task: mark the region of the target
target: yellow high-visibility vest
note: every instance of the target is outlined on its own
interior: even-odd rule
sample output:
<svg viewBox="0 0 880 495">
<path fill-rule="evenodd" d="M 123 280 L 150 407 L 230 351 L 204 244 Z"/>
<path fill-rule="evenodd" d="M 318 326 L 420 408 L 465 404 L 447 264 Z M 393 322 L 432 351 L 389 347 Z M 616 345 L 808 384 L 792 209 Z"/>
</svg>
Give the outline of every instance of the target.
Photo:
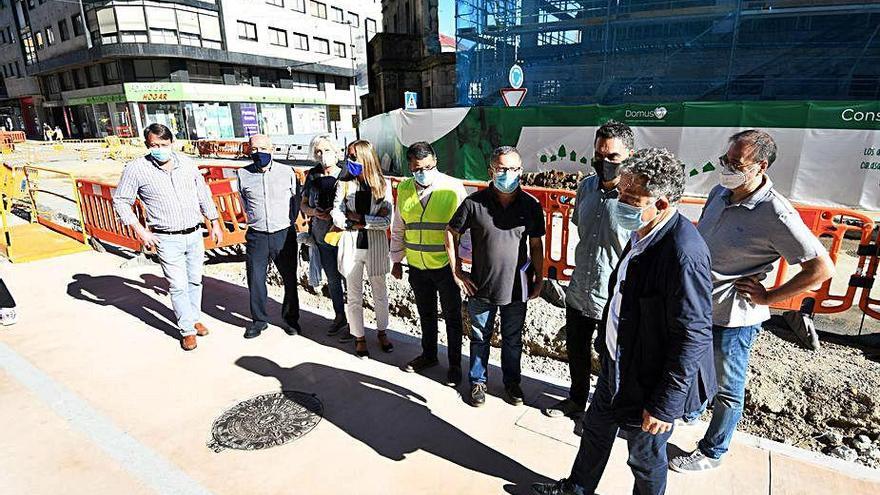
<svg viewBox="0 0 880 495">
<path fill-rule="evenodd" d="M 406 226 L 404 237 L 405 254 L 409 265 L 419 269 L 438 269 L 446 266 L 450 263 L 444 244 L 446 227 L 459 205 L 459 199 L 455 190 L 439 188 L 432 192 L 425 207 L 423 207 L 417 193 L 413 177 L 399 183 L 397 198 L 400 215 Z"/>
</svg>

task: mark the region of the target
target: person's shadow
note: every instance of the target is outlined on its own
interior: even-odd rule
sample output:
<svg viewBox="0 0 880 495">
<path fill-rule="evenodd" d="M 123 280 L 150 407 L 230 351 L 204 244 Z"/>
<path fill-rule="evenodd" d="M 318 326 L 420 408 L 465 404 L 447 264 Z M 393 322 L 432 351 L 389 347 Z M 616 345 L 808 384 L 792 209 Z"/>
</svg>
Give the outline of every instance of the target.
<svg viewBox="0 0 880 495">
<path fill-rule="evenodd" d="M 149 296 L 143 290 L 150 290 L 159 295 L 167 295 L 167 290 L 152 284 L 111 275 L 101 276 L 94 276 L 80 273 L 73 276 L 73 281 L 68 284 L 67 294 L 76 299 L 86 301 L 103 306 L 112 306 L 133 316 L 146 324 L 163 332 L 170 337 L 180 340 L 180 331 L 171 322 L 177 321 L 173 312 L 169 306 Z"/>
<path fill-rule="evenodd" d="M 352 437 L 368 446 L 383 457 L 396 461 L 403 461 L 407 454 L 422 450 L 470 470 L 506 480 L 513 484 L 505 487 L 509 493 L 529 493 L 530 483 L 552 481 L 469 436 L 450 423 L 434 415 L 426 405 L 426 400 L 415 392 L 385 380 L 346 370 L 315 363 L 303 363 L 290 368 L 283 368 L 270 359 L 258 356 L 242 356 L 234 364 L 256 374 L 277 379 L 282 390 L 297 390 L 317 393 L 324 406 L 324 418 Z M 437 479 L 437 486 L 443 486 L 443 479 Z"/>
</svg>

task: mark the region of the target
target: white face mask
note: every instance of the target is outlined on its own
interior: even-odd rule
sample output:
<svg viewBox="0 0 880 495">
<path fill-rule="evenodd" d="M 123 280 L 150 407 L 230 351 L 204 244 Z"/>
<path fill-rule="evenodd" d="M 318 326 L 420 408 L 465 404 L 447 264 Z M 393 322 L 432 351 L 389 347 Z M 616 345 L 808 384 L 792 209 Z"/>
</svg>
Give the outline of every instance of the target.
<svg viewBox="0 0 880 495">
<path fill-rule="evenodd" d="M 720 184 L 724 187 L 731 190 L 736 189 L 747 183 L 748 179 L 748 175 L 753 167 L 749 167 L 746 171 L 731 171 L 724 168 L 721 169 L 720 178 Z"/>
<path fill-rule="evenodd" d="M 332 151 L 328 150 L 321 153 L 321 161 L 324 167 L 328 168 L 337 164 L 338 160 L 335 154 Z"/>
</svg>

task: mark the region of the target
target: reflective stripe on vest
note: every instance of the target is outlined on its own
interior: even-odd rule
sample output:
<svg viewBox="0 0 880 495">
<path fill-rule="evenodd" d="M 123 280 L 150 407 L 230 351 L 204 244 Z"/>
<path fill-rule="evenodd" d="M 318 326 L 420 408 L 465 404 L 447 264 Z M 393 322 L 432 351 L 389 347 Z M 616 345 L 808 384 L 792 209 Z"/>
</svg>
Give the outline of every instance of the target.
<svg viewBox="0 0 880 495">
<path fill-rule="evenodd" d="M 409 265 L 418 269 L 438 269 L 446 266 L 450 263 L 444 245 L 446 226 L 458 207 L 458 196 L 454 190 L 440 188 L 432 191 L 425 208 L 421 204 L 413 179 L 410 178 L 401 182 L 398 187 L 398 205 L 402 219 L 406 225 L 404 236 L 405 254 Z"/>
</svg>

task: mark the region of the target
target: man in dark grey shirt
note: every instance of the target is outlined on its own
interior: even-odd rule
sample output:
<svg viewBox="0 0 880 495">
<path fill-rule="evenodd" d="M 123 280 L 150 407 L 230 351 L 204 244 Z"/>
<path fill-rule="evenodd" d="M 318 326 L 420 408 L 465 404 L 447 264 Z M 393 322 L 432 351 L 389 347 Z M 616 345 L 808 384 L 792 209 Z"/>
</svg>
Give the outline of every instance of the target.
<svg viewBox="0 0 880 495">
<path fill-rule="evenodd" d="M 489 188 L 476 192 L 465 199 L 449 222 L 446 245 L 450 260 L 455 260 L 454 273 L 456 280 L 468 296 L 467 306 L 471 324 L 470 345 L 470 360 L 471 404 L 476 407 L 484 405 L 491 337 L 496 313 L 500 313 L 502 341 L 502 369 L 505 388 L 509 401 L 515 405 L 522 404 L 523 398 L 520 382 L 521 336 L 526 314 L 526 302 L 540 294 L 543 283 L 543 270 L 545 222 L 542 208 L 538 200 L 521 189 L 519 183 L 523 163 L 516 148 L 503 146 L 493 152 L 489 167 L 493 180 Z M 472 269 L 470 275 L 463 271 L 458 248 L 459 237 L 469 229 L 471 233 L 472 247 Z"/>
<path fill-rule="evenodd" d="M 267 328 L 269 317 L 266 310 L 267 294 L 266 280 L 269 261 L 274 262 L 282 278 L 285 290 L 281 311 L 286 333 L 294 336 L 299 330 L 299 305 L 297 289 L 297 246 L 295 229 L 291 227 L 294 223 L 297 212 L 297 180 L 294 170 L 289 166 L 273 163 L 271 154 L 274 148 L 266 135 L 255 135 L 250 138 L 253 163 L 237 171 L 240 193 L 248 220 L 248 230 L 246 234 L 246 264 L 247 278 L 250 294 L 250 309 L 253 322 L 244 333 L 244 338 L 256 338 Z"/>
</svg>

